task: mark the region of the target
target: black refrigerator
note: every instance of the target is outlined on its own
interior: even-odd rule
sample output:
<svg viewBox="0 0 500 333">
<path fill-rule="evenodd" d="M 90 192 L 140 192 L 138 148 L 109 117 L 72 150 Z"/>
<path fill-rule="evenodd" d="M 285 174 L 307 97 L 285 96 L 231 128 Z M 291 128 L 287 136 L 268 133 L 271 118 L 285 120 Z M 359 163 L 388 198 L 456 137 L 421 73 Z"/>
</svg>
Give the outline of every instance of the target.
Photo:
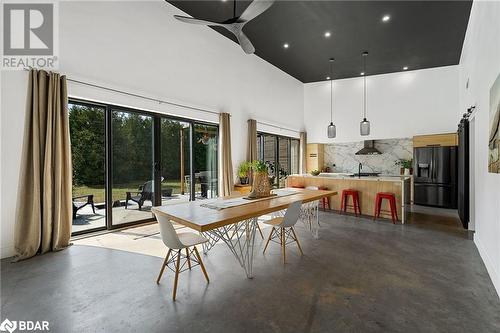
<svg viewBox="0 0 500 333">
<path fill-rule="evenodd" d="M 430 147 L 420 147 L 414 149 L 414 204 L 431 206 L 457 209 L 457 147 L 428 146 Z"/>
</svg>

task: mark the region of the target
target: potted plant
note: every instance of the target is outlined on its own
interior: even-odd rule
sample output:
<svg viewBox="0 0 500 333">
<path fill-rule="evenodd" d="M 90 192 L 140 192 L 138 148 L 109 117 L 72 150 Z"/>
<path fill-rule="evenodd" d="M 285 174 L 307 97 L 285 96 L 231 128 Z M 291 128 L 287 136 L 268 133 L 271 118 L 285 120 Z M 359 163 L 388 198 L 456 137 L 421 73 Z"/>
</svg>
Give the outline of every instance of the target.
<svg viewBox="0 0 500 333">
<path fill-rule="evenodd" d="M 251 165 L 251 169 L 253 173 L 253 179 L 252 190 L 248 196 L 250 198 L 258 198 L 270 196 L 270 192 L 271 188 L 269 181 L 268 167 L 265 162 L 259 161 L 253 161 Z"/>
<path fill-rule="evenodd" d="M 413 174 L 412 161 L 412 159 L 406 160 L 408 159 L 400 159 L 395 162 L 395 165 L 400 166 L 400 174 L 403 175 L 409 175 Z"/>
<path fill-rule="evenodd" d="M 252 163 L 247 161 L 240 163 L 238 167 L 238 174 L 239 180 L 241 185 L 247 185 L 249 182 L 249 173 L 252 167 Z"/>
</svg>

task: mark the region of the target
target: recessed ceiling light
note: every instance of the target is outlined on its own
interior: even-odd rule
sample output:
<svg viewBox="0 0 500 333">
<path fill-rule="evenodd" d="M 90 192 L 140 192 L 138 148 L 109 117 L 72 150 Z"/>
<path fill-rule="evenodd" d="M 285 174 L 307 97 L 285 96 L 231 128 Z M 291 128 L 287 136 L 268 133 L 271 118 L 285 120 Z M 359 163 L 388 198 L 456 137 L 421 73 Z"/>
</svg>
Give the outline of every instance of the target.
<svg viewBox="0 0 500 333">
<path fill-rule="evenodd" d="M 388 22 L 390 19 L 391 18 L 390 15 L 385 15 L 382 17 L 382 21 L 384 22 Z"/>
<path fill-rule="evenodd" d="M 364 75 L 366 73 L 362 72 L 361 71 L 360 75 Z"/>
<path fill-rule="evenodd" d="M 330 80 L 330 76 L 328 76 L 327 75 L 326 80 Z"/>
<path fill-rule="evenodd" d="M 327 30 L 324 34 L 324 38 L 325 37 L 327 38 L 331 36 L 331 33 L 328 31 Z"/>
<path fill-rule="evenodd" d="M 409 67 L 405 66 L 404 65 L 403 70 L 408 70 L 408 68 Z"/>
<path fill-rule="evenodd" d="M 289 48 L 289 44 L 288 43 L 284 43 L 283 46 L 285 49 Z"/>
</svg>

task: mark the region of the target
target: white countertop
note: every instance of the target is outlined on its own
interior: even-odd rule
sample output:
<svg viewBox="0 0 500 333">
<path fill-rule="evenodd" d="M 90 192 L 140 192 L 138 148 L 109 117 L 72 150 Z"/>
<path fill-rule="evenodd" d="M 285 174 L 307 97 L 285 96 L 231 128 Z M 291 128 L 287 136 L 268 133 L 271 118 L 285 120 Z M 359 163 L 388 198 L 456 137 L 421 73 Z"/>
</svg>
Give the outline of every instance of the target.
<svg viewBox="0 0 500 333">
<path fill-rule="evenodd" d="M 350 180 L 371 181 L 391 181 L 393 182 L 398 181 L 402 181 L 413 178 L 412 176 L 398 175 L 368 176 L 356 177 L 349 176 L 352 174 L 344 173 L 330 173 L 326 174 L 322 173 L 318 176 L 313 176 L 309 174 L 293 174 L 289 176 L 296 176 L 308 178 L 334 179 Z"/>
</svg>

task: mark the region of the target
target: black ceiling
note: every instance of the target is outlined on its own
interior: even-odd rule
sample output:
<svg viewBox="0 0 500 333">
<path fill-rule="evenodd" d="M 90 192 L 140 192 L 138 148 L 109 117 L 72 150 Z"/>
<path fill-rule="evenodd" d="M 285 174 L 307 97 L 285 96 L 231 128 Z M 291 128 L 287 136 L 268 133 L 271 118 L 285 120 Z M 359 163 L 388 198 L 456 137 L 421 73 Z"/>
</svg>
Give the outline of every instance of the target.
<svg viewBox="0 0 500 333">
<path fill-rule="evenodd" d="M 329 70 L 328 58 L 335 57 L 334 74 L 335 79 L 359 76 L 362 69 L 362 52 L 366 49 L 369 53 L 367 60 L 367 75 L 381 74 L 401 71 L 405 65 L 411 70 L 458 64 L 468 21 L 472 1 L 281 1 L 277 1 L 272 7 L 245 26 L 244 31 L 255 46 L 257 55 L 301 81 L 306 82 L 325 80 Z M 167 1 L 192 16 L 197 18 L 221 22 L 233 16 L 233 1 L 214 0 L 216 1 Z M 237 1 L 236 15 L 240 15 L 251 1 Z M 216 31 L 236 41 L 233 35 L 221 27 L 213 27 Z M 387 22 L 382 22 L 383 15 L 390 15 L 391 19 Z M 325 31 L 331 31 L 331 37 L 324 38 Z M 283 43 L 289 43 L 289 49 L 283 49 Z"/>
</svg>

